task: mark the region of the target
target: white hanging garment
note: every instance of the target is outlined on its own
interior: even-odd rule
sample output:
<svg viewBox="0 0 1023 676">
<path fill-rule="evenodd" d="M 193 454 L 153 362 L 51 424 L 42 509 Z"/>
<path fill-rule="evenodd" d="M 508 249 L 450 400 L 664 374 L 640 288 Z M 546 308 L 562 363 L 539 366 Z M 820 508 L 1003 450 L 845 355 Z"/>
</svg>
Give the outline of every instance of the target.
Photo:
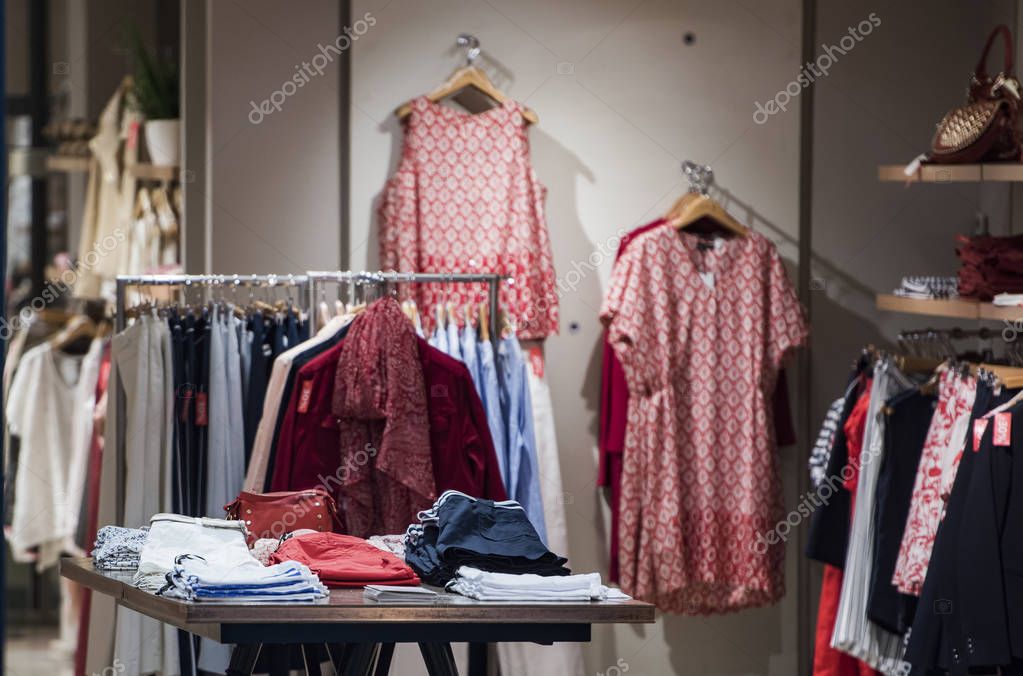
<svg viewBox="0 0 1023 676">
<path fill-rule="evenodd" d="M 563 489 L 550 388 L 545 377 L 545 364 L 541 347 L 522 347 L 526 359 L 536 445 L 536 454 L 540 477 L 540 486 L 548 548 L 559 555 L 569 556 Z M 570 676 L 582 676 L 584 669 L 581 646 L 576 643 L 559 643 L 548 646 L 529 643 L 499 643 L 497 648 L 502 676 L 528 676 L 534 674 L 556 674 Z"/>
</svg>

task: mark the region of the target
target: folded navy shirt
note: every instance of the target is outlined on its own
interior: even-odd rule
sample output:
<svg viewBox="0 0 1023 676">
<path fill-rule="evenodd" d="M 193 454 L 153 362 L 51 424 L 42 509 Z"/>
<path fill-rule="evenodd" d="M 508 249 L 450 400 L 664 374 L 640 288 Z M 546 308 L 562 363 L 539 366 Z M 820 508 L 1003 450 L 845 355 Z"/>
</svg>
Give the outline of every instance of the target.
<svg viewBox="0 0 1023 676">
<path fill-rule="evenodd" d="M 438 498 L 432 509 L 419 513 L 421 523 L 410 526 L 406 538 L 406 561 L 426 583 L 442 586 L 451 580 L 460 566 L 468 566 L 489 572 L 526 573 L 561 576 L 571 574 L 565 566 L 567 559 L 552 552 L 544 545 L 521 505 L 514 501 L 497 502 L 475 498 L 456 491 L 447 491 Z"/>
</svg>

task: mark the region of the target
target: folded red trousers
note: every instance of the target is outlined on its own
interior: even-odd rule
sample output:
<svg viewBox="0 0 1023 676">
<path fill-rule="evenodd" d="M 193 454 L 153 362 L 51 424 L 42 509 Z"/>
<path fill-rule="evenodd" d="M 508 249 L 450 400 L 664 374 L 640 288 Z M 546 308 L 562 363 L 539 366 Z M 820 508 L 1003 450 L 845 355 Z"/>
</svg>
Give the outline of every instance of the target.
<svg viewBox="0 0 1023 676">
<path fill-rule="evenodd" d="M 329 532 L 322 532 L 293 537 L 285 541 L 271 557 L 271 564 L 290 560 L 304 564 L 317 574 L 321 582 L 328 587 L 339 588 L 360 587 L 371 584 L 402 585 L 418 585 L 421 581 L 412 569 L 392 553 L 380 549 L 361 538 Z"/>
</svg>

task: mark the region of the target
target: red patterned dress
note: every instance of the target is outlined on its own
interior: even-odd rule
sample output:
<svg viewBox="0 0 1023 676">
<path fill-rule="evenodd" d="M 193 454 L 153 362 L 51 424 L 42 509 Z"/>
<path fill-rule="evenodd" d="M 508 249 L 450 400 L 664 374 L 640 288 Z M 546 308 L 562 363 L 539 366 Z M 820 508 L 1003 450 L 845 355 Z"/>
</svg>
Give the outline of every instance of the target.
<svg viewBox="0 0 1023 676">
<path fill-rule="evenodd" d="M 961 378 L 955 369 L 949 369 L 940 377 L 938 395 L 938 403 L 925 440 L 915 480 L 910 509 L 902 539 L 892 582 L 903 594 L 919 595 L 923 586 L 937 531 L 943 515 L 945 502 L 942 498 L 943 475 L 954 474 L 967 433 L 964 419 L 968 422 L 976 394 L 976 381 L 974 377 Z"/>
<path fill-rule="evenodd" d="M 619 541 L 622 588 L 668 612 L 704 615 L 775 603 L 784 593 L 783 563 L 784 547 L 769 538 L 783 517 L 782 487 L 769 402 L 781 364 L 789 351 L 805 341 L 809 329 L 775 247 L 759 233 L 708 242 L 691 233 L 660 227 L 637 238 L 616 264 L 602 312 L 610 340 L 623 365 L 629 389 L 628 422 L 624 449 Z"/>
<path fill-rule="evenodd" d="M 512 277 L 514 281 L 502 285 L 500 303 L 518 328 L 520 339 L 541 339 L 558 331 L 558 299 L 550 244 L 544 215 L 545 188 L 540 184 L 530 162 L 528 138 L 519 103 L 509 100 L 499 107 L 477 114 L 467 114 L 420 97 L 413 102 L 411 115 L 407 118 L 402 156 L 395 174 L 386 184 L 379 210 L 380 260 L 382 269 L 404 272 L 496 272 Z M 416 284 L 414 289 L 401 289 L 425 308 L 450 301 L 460 305 L 486 300 L 486 285 L 438 284 Z"/>
</svg>

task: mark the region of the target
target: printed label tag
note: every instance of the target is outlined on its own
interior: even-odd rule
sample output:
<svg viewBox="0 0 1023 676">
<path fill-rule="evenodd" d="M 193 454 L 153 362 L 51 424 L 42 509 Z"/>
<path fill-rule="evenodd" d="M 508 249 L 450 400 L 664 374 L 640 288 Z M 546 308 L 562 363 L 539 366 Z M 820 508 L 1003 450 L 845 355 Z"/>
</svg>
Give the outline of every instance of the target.
<svg viewBox="0 0 1023 676">
<path fill-rule="evenodd" d="M 298 413 L 305 413 L 308 411 L 310 403 L 312 386 L 314 382 L 310 379 L 303 382 L 297 409 Z"/>
<path fill-rule="evenodd" d="M 989 418 L 979 418 L 974 421 L 973 430 L 973 441 L 972 448 L 975 453 L 979 451 L 983 436 L 989 422 Z"/>
<path fill-rule="evenodd" d="M 993 440 L 993 444 L 997 446 L 1011 446 L 1011 414 L 1006 411 L 1001 413 L 997 413 L 994 417 Z"/>
<path fill-rule="evenodd" d="M 191 413 L 191 409 L 193 398 L 193 391 L 190 387 L 186 387 L 181 394 L 182 402 L 180 413 L 180 419 L 183 423 L 188 421 Z"/>
<path fill-rule="evenodd" d="M 199 392 L 196 396 L 196 426 L 208 426 L 208 395 L 204 392 Z"/>
<path fill-rule="evenodd" d="M 529 350 L 529 361 L 534 374 L 538 379 L 543 379 L 544 375 L 544 359 L 542 349 L 539 347 L 531 347 Z"/>
</svg>

